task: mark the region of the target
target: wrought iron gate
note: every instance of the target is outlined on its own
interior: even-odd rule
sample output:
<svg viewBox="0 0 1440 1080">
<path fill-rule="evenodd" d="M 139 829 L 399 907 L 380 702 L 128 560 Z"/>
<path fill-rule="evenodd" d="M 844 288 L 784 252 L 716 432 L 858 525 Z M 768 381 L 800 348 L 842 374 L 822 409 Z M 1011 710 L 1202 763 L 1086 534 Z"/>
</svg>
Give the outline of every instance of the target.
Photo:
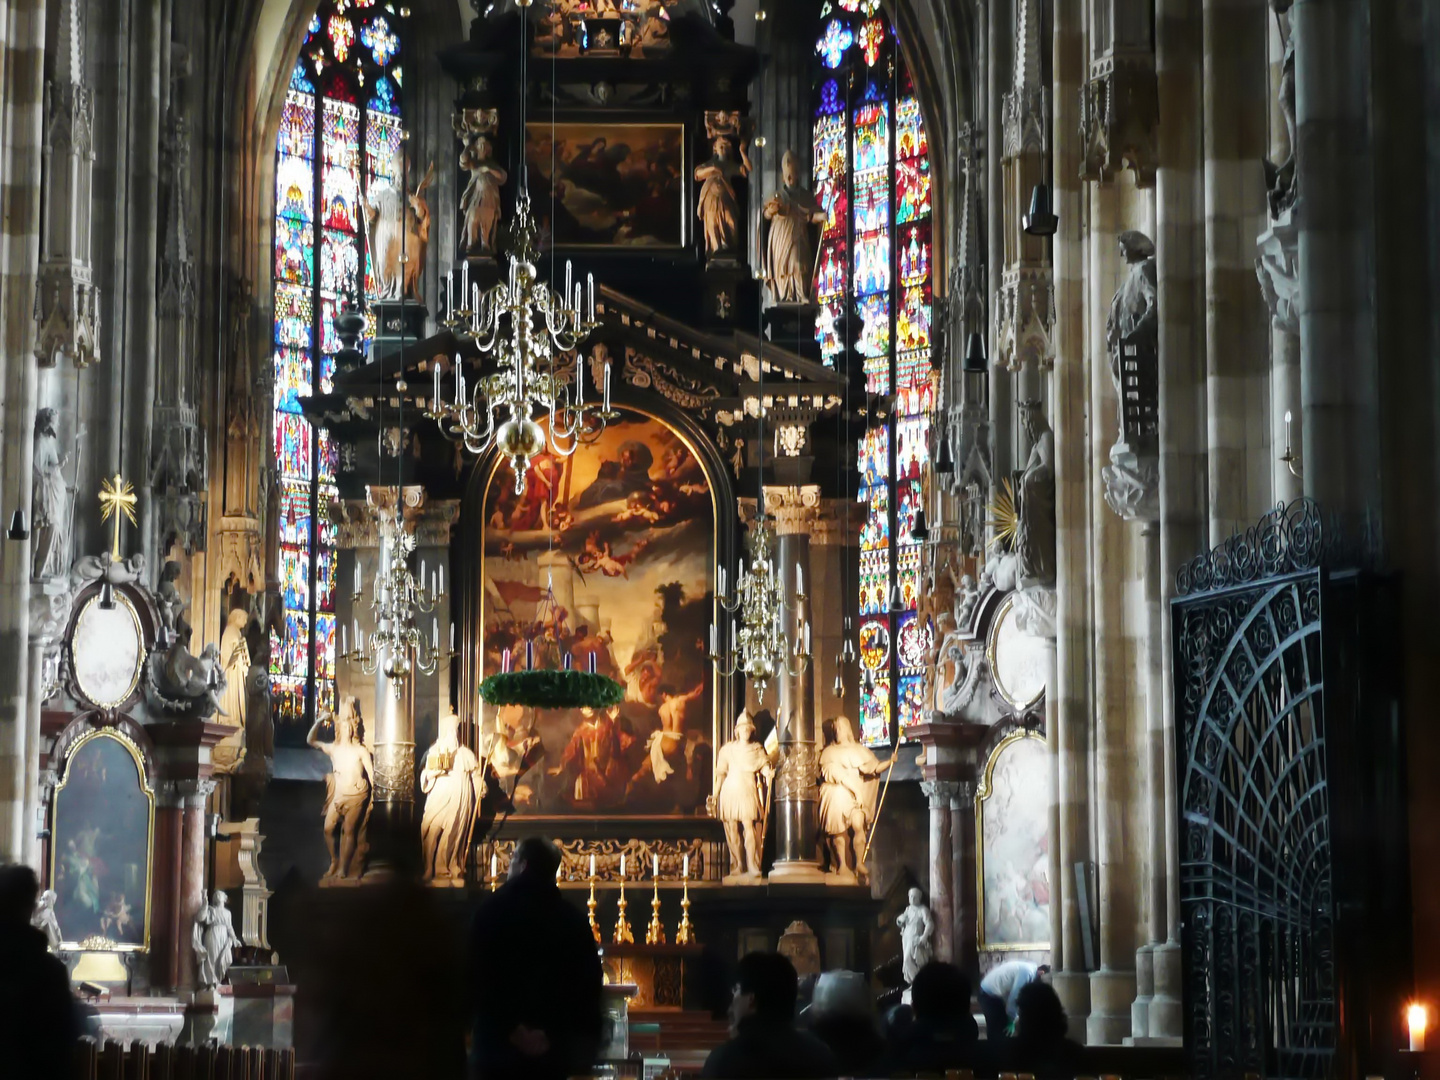
<svg viewBox="0 0 1440 1080">
<path fill-rule="evenodd" d="M 1348 881 L 1352 873 L 1377 873 L 1393 889 L 1396 869 L 1377 865 L 1389 854 L 1383 841 L 1363 853 L 1370 831 L 1391 827 L 1404 805 L 1394 798 L 1399 748 L 1366 728 L 1370 700 L 1394 693 L 1371 676 L 1383 666 L 1364 628 L 1374 629 L 1374 578 L 1329 568 L 1334 556 L 1314 503 L 1305 499 L 1267 515 L 1256 527 L 1194 560 L 1180 571 L 1171 612 L 1179 783 L 1181 907 L 1184 931 L 1186 1043 L 1195 1077 L 1308 1077 L 1348 1074 L 1350 1065 L 1379 1051 L 1343 1021 L 1347 1008 L 1379 1006 L 1363 964 L 1375 962 L 1392 978 L 1395 943 L 1377 943 L 1360 922 L 1339 917 L 1356 906 L 1345 898 L 1369 895 L 1373 885 Z"/>
</svg>

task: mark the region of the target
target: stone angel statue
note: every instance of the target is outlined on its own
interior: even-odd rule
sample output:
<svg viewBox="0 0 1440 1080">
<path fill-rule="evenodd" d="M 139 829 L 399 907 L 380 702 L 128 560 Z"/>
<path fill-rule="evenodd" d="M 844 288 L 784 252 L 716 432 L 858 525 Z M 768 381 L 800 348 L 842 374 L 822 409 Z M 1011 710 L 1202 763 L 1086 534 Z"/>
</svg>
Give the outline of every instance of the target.
<svg viewBox="0 0 1440 1080">
<path fill-rule="evenodd" d="M 829 874 L 832 880 L 844 883 L 868 880 L 867 860 L 869 835 L 878 808 L 879 780 L 895 764 L 895 758 L 882 765 L 874 753 L 856 739 L 851 722 L 847 717 L 839 716 L 824 724 L 827 744 L 820 754 L 819 765 L 821 775 L 819 813 L 821 832 L 829 862 Z"/>
<path fill-rule="evenodd" d="M 201 904 L 192 929 L 192 943 L 197 969 L 197 983 L 201 989 L 212 989 L 224 982 L 233 958 L 233 949 L 243 943 L 233 928 L 232 915 L 228 908 L 225 894 L 219 888 L 211 891 L 209 904 Z"/>
<path fill-rule="evenodd" d="M 364 206 L 364 217 L 371 254 L 377 299 L 390 301 L 412 299 L 421 302 L 419 286 L 430 229 L 430 213 L 423 194 L 435 177 L 433 161 L 414 193 L 404 193 L 389 182 L 382 182 L 370 190 Z"/>
</svg>

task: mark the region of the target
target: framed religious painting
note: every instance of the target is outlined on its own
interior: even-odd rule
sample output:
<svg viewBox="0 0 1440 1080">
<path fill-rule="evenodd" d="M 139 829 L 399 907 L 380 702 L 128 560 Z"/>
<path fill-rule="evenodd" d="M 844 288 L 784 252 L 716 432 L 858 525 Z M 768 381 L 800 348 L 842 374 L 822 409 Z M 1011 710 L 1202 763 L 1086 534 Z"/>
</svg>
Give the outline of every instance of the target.
<svg viewBox="0 0 1440 1080">
<path fill-rule="evenodd" d="M 717 718 L 713 670 L 705 645 L 712 618 L 716 511 L 710 478 L 687 438 L 652 416 L 627 407 L 595 441 L 566 458 L 547 451 L 533 458 L 524 490 L 518 495 L 508 461 L 496 465 L 485 491 L 481 564 L 482 676 L 525 663 L 527 651 L 536 668 L 593 668 L 625 685 L 624 700 L 608 709 L 532 709 L 513 706 L 484 710 L 485 753 L 508 789 L 512 777 L 517 814 L 563 818 L 609 816 L 703 816 L 711 785 Z"/>
<path fill-rule="evenodd" d="M 139 748 L 122 731 L 106 728 L 87 733 L 69 750 L 53 799 L 50 882 L 56 894 L 55 913 L 66 948 L 105 951 L 132 951 L 149 949 L 150 933 L 154 797 Z"/>
<path fill-rule="evenodd" d="M 986 763 L 976 798 L 977 886 L 977 936 L 979 949 L 995 951 L 1036 951 L 1050 948 L 1052 887 L 1049 877 L 1051 798 L 1049 753 L 1044 738 L 1033 732 L 1017 729 L 999 742 Z"/>
<path fill-rule="evenodd" d="M 534 209 L 541 228 L 543 246 L 632 250 L 676 250 L 685 246 L 689 233 L 685 124 L 671 122 L 530 122 L 526 135 L 526 157 Z"/>
</svg>

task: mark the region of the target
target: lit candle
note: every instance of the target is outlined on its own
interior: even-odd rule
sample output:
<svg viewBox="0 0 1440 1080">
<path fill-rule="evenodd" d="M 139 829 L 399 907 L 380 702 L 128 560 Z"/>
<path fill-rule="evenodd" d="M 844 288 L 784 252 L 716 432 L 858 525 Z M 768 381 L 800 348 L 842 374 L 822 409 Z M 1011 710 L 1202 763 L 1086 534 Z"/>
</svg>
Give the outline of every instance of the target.
<svg viewBox="0 0 1440 1080">
<path fill-rule="evenodd" d="M 1285 443 L 1287 451 L 1291 448 L 1291 434 L 1292 414 L 1290 410 L 1287 410 L 1284 415 L 1285 429 Z"/>
<path fill-rule="evenodd" d="M 511 651 L 507 647 L 502 654 L 502 672 L 509 673 L 511 669 Z"/>
<path fill-rule="evenodd" d="M 592 852 L 589 857 L 589 877 L 593 879 L 596 875 L 596 858 L 594 853 Z M 567 274 L 568 272 L 568 263 L 567 265 Z"/>
<path fill-rule="evenodd" d="M 623 852 L 620 857 L 619 871 L 619 875 L 622 880 L 625 878 L 626 868 L 626 858 Z"/>
<path fill-rule="evenodd" d="M 450 651 L 453 655 L 455 651 L 456 641 L 456 631 L 455 624 L 452 622 L 449 629 Z"/>
<path fill-rule="evenodd" d="M 438 569 L 438 591 L 437 595 L 444 595 L 445 588 L 444 579 L 444 564 L 442 563 Z"/>
<path fill-rule="evenodd" d="M 682 873 L 682 878 L 688 880 L 689 861 L 690 861 L 688 852 L 683 856 Z"/>
<path fill-rule="evenodd" d="M 653 876 L 658 882 L 659 876 L 659 868 L 658 853 L 653 856 Z"/>
<path fill-rule="evenodd" d="M 798 561 L 795 565 L 795 590 L 797 595 L 804 595 L 804 585 L 803 570 L 801 565 Z"/>
<path fill-rule="evenodd" d="M 492 852 L 490 863 L 490 876 L 492 880 L 498 877 L 498 866 L 496 853 Z"/>
<path fill-rule="evenodd" d="M 1407 1007 L 1407 1024 L 1409 1032 L 1409 1047 L 1411 1052 L 1420 1052 L 1425 1050 L 1425 1036 L 1428 1017 L 1426 1008 L 1423 1004 L 1413 1003 Z"/>
</svg>

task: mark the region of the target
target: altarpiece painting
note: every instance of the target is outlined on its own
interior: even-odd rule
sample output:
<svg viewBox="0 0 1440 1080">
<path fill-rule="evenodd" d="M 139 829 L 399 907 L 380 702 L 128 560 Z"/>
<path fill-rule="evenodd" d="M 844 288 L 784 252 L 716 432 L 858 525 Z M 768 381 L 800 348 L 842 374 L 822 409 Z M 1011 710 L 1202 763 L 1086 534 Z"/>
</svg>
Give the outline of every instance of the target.
<svg viewBox="0 0 1440 1080">
<path fill-rule="evenodd" d="M 632 410 L 623 410 L 595 442 L 566 459 L 546 452 L 533 460 L 525 490 L 517 497 L 509 464 L 497 465 L 484 497 L 485 531 L 482 571 L 483 675 L 501 671 L 507 651 L 515 670 L 526 662 L 527 642 L 535 667 L 560 668 L 567 654 L 577 669 L 593 668 L 625 684 L 624 703 L 604 711 L 503 708 L 485 718 L 490 759 L 504 777 L 508 762 L 540 759 L 521 779 L 514 795 L 519 813 L 549 815 L 598 814 L 701 815 L 711 784 L 715 721 L 712 671 L 705 644 L 711 619 L 716 514 L 709 480 L 692 447 L 666 424 Z"/>
<path fill-rule="evenodd" d="M 51 847 L 51 880 L 57 896 L 55 912 L 67 946 L 103 938 L 107 948 L 134 950 L 149 947 L 151 854 L 154 802 L 138 749 L 122 734 L 105 729 L 85 735 L 70 751 L 55 795 Z"/>
<path fill-rule="evenodd" d="M 980 910 L 979 948 L 1000 951 L 1030 951 L 1050 948 L 1052 887 L 1049 879 L 1050 817 L 1051 806 L 1049 753 L 1043 737 L 1020 729 L 1003 738 L 988 760 L 976 800 L 977 834 L 977 872 Z"/>
</svg>

